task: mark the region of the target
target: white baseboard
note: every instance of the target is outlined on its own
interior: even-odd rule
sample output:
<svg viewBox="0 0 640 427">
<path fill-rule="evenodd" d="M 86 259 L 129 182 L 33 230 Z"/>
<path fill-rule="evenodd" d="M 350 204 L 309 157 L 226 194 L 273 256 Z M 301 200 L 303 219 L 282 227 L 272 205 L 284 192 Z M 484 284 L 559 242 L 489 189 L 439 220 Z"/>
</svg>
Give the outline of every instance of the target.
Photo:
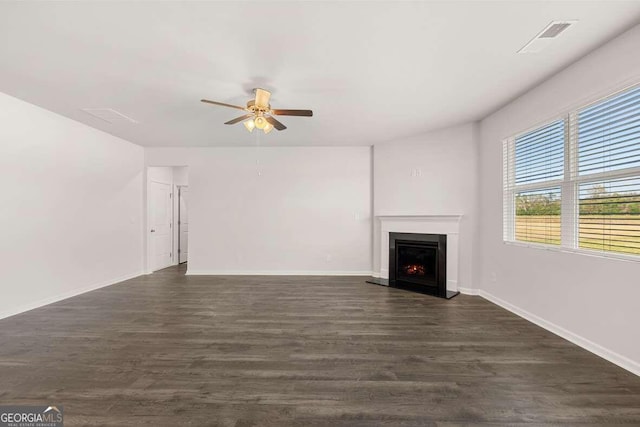
<svg viewBox="0 0 640 427">
<path fill-rule="evenodd" d="M 621 367 L 640 377 L 640 363 L 634 361 L 626 357 L 605 348 L 581 336 L 567 330 L 551 322 L 545 320 L 527 311 L 497 297 L 483 290 L 479 290 L 478 295 L 497 305 L 571 342 Z"/>
<path fill-rule="evenodd" d="M 372 276 L 372 271 L 275 271 L 271 270 L 265 271 L 235 270 L 191 270 L 187 269 L 186 275 L 209 275 L 213 276 L 236 275 L 243 275 L 252 276 L 257 275 L 272 276 L 276 276 L 280 275 L 285 276 Z"/>
<path fill-rule="evenodd" d="M 458 291 L 462 294 L 469 295 L 479 295 L 479 290 L 474 288 L 458 287 Z"/>
<path fill-rule="evenodd" d="M 22 313 L 50 304 L 57 302 L 91 291 L 137 277 L 146 274 L 142 271 L 119 277 L 118 278 L 101 282 L 87 286 L 76 288 L 66 292 L 53 296 L 45 298 L 29 303 L 0 312 L 0 319 L 2 319 Z"/>
</svg>

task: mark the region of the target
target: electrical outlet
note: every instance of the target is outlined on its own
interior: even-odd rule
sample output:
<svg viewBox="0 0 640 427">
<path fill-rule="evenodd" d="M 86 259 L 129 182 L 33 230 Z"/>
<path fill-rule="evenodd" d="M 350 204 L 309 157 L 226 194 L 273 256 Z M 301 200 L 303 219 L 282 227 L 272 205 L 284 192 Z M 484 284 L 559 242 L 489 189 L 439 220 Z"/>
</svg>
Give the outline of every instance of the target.
<svg viewBox="0 0 640 427">
<path fill-rule="evenodd" d="M 423 174 L 422 173 L 421 169 L 415 168 L 410 170 L 410 176 L 415 177 L 419 177 Z"/>
<path fill-rule="evenodd" d="M 332 255 L 331 254 L 327 254 L 326 257 L 326 262 L 331 262 L 332 258 Z"/>
<path fill-rule="evenodd" d="M 497 276 L 496 272 L 492 272 L 490 275 L 490 278 L 491 282 L 497 282 Z"/>
</svg>

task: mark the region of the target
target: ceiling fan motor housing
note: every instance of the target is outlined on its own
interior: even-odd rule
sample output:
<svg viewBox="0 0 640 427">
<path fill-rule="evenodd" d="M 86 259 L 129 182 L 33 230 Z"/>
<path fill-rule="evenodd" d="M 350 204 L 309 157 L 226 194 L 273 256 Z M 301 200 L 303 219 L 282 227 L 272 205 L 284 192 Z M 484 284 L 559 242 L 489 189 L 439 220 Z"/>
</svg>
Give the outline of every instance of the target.
<svg viewBox="0 0 640 427">
<path fill-rule="evenodd" d="M 255 100 L 249 100 L 247 103 L 247 110 L 248 110 L 254 113 L 260 112 L 264 113 L 268 113 L 271 109 L 270 105 L 268 104 L 265 106 L 258 106 L 255 104 Z"/>
</svg>

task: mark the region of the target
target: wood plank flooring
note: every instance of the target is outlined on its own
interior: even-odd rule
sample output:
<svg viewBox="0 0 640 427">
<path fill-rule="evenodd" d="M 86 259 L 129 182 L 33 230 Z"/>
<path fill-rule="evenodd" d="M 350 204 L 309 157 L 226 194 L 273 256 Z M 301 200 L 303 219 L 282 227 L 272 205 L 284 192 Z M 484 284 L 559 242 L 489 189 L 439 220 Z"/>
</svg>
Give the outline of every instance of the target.
<svg viewBox="0 0 640 427">
<path fill-rule="evenodd" d="M 0 404 L 55 404 L 64 406 L 65 425 L 234 426 L 331 426 L 518 425 L 603 425 L 623 423 L 640 425 L 640 378 L 478 297 L 462 295 L 448 301 L 424 295 L 364 283 L 364 277 L 226 277 L 184 276 L 184 265 L 110 286 L 0 321 Z"/>
</svg>

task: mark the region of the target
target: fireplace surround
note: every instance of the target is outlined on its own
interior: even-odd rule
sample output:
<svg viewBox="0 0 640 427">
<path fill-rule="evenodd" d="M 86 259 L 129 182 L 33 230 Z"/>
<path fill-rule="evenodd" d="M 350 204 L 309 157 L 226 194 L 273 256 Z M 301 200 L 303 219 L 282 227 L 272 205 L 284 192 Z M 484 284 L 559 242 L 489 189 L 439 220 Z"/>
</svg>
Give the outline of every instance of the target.
<svg viewBox="0 0 640 427">
<path fill-rule="evenodd" d="M 459 238 L 462 215 L 456 214 L 444 214 L 428 215 L 422 214 L 420 215 L 376 215 L 374 222 L 374 244 L 373 277 L 366 282 L 379 285 L 396 287 L 434 295 L 443 296 L 447 299 L 459 294 L 458 287 L 460 268 Z M 444 261 L 446 268 L 440 268 L 439 272 L 445 272 L 440 276 L 445 282 L 445 292 L 440 288 L 439 292 L 435 291 L 427 286 L 402 286 L 403 283 L 391 283 L 391 276 L 395 282 L 395 263 L 390 262 L 391 246 L 390 238 L 392 234 L 420 234 L 424 235 L 435 234 L 446 236 L 446 243 L 442 246 L 446 257 Z M 413 282 L 416 277 L 410 277 L 408 281 Z M 409 250 L 409 256 L 413 250 Z"/>
</svg>

